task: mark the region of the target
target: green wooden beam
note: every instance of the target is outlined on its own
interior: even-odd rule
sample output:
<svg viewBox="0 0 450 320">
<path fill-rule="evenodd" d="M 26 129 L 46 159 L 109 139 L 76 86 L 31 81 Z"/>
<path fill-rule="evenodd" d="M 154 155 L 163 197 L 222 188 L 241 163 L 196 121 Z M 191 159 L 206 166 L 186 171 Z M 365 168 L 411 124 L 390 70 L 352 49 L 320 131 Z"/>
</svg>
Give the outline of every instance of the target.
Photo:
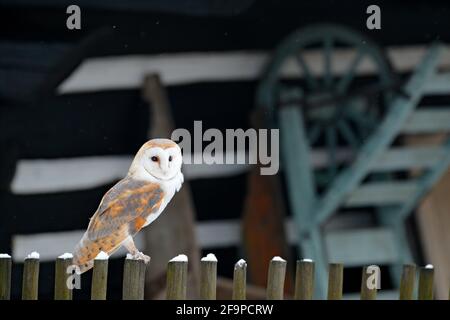
<svg viewBox="0 0 450 320">
<path fill-rule="evenodd" d="M 406 122 L 402 128 L 402 133 L 412 134 L 435 133 L 442 131 L 450 131 L 450 106 L 444 106 L 440 107 L 436 107 L 428 108 L 422 107 L 421 110 L 418 110 L 411 114 L 410 118 Z M 450 91 L 450 85 L 447 89 L 447 95 Z"/>
<path fill-rule="evenodd" d="M 314 218 L 314 222 L 318 224 L 322 223 L 333 213 L 343 200 L 346 197 L 350 194 L 365 177 L 369 169 L 377 159 L 386 149 L 392 142 L 412 111 L 415 107 L 422 96 L 424 85 L 434 73 L 442 50 L 441 46 L 435 44 L 429 50 L 421 63 L 408 82 L 404 89 L 405 93 L 409 95 L 409 99 L 404 96 L 397 96 L 393 102 L 387 115 L 376 131 L 363 146 L 353 164 L 335 179 L 318 206 Z"/>
<path fill-rule="evenodd" d="M 419 186 L 417 182 L 413 181 L 403 181 L 399 182 L 392 181 L 390 182 L 378 182 L 368 183 L 361 185 L 354 191 L 350 195 L 345 201 L 344 206 L 347 207 L 377 206 L 401 204 L 407 201 L 416 193 Z"/>
<path fill-rule="evenodd" d="M 340 261 L 347 267 L 375 264 L 388 264 L 398 261 L 397 249 L 395 243 L 395 238 L 392 229 L 388 228 L 363 228 L 365 229 L 344 230 L 327 232 L 325 236 L 325 242 L 328 255 L 329 261 Z"/>
</svg>

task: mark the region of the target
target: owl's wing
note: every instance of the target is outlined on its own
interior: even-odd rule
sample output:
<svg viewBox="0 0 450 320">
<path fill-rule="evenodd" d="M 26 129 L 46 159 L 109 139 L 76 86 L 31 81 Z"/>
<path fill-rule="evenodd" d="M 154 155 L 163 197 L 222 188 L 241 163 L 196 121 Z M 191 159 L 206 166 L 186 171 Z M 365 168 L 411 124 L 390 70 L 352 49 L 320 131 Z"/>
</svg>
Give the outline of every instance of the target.
<svg viewBox="0 0 450 320">
<path fill-rule="evenodd" d="M 125 224 L 133 224 L 129 226 L 139 230 L 145 222 L 147 217 L 158 210 L 164 196 L 163 190 L 157 184 L 136 180 L 128 177 L 120 181 L 107 192 L 103 198 L 96 212 L 89 223 L 87 233 L 89 240 L 95 240 L 107 236 L 116 231 Z"/>
</svg>

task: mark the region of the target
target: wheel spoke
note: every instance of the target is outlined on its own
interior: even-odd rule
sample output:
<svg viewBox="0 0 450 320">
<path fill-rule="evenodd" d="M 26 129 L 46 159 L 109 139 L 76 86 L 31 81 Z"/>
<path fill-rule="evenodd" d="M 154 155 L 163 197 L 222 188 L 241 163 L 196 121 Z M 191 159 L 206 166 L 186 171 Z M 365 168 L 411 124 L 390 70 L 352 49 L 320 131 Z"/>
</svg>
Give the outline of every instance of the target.
<svg viewBox="0 0 450 320">
<path fill-rule="evenodd" d="M 358 140 L 352 129 L 345 119 L 341 119 L 338 124 L 338 129 L 342 136 L 353 149 L 357 149 L 357 148 L 359 144 Z"/>
<path fill-rule="evenodd" d="M 370 116 L 367 115 L 369 114 L 360 114 L 356 112 L 352 111 L 348 111 L 347 113 L 354 121 L 354 122 L 362 124 L 370 129 L 374 128 L 376 125 L 375 120 Z"/>
<path fill-rule="evenodd" d="M 326 133 L 326 143 L 328 150 L 329 155 L 328 162 L 328 172 L 330 180 L 336 175 L 337 169 L 336 149 L 337 145 L 336 136 L 336 131 L 335 127 L 331 126 L 327 128 Z"/>
<path fill-rule="evenodd" d="M 298 63 L 302 69 L 303 70 L 303 74 L 310 89 L 312 90 L 316 90 L 318 86 L 316 80 L 312 74 L 308 66 L 303 58 L 301 53 L 295 56 Z"/>
<path fill-rule="evenodd" d="M 317 141 L 322 131 L 322 126 L 318 124 L 314 124 L 312 128 L 308 131 L 308 138 L 310 146 L 314 145 Z"/>
<path fill-rule="evenodd" d="M 333 45 L 333 41 L 331 37 L 330 36 L 326 36 L 323 43 L 324 65 L 324 83 L 325 87 L 331 87 L 333 81 L 332 76 L 332 61 Z"/>
<path fill-rule="evenodd" d="M 352 120 L 356 125 L 359 132 L 359 135 L 363 138 L 368 136 L 371 131 L 375 128 L 376 124 L 374 120 L 374 119 L 369 118 L 364 115 L 351 111 L 350 110 L 347 114 Z"/>
<path fill-rule="evenodd" d="M 337 88 L 337 92 L 338 94 L 342 94 L 347 91 L 348 88 L 350 84 L 354 77 L 357 68 L 359 64 L 364 56 L 364 51 L 361 49 L 359 49 L 355 57 L 352 61 L 347 70 L 345 76 L 340 79 L 336 87 Z"/>
</svg>

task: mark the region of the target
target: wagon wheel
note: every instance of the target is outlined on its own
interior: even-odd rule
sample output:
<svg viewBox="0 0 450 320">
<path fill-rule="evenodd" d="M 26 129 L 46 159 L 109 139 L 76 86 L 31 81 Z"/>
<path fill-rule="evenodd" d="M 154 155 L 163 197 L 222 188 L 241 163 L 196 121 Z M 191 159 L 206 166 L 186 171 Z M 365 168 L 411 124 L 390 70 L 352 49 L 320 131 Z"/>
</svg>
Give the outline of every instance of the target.
<svg viewBox="0 0 450 320">
<path fill-rule="evenodd" d="M 326 160 L 326 168 L 316 170 L 316 182 L 319 187 L 329 183 L 344 165 L 343 160 L 356 154 L 364 140 L 374 131 L 383 115 L 391 98 L 394 87 L 394 77 L 388 60 L 376 45 L 359 33 L 337 25 L 318 25 L 299 30 L 286 38 L 277 49 L 266 70 L 258 91 L 258 105 L 264 107 L 274 121 L 275 109 L 288 105 L 301 106 L 310 147 L 315 149 L 319 149 Z M 355 75 L 360 69 L 370 75 L 356 79 Z M 350 61 L 343 65 L 342 60 Z M 320 52 L 314 56 L 313 51 Z"/>
</svg>

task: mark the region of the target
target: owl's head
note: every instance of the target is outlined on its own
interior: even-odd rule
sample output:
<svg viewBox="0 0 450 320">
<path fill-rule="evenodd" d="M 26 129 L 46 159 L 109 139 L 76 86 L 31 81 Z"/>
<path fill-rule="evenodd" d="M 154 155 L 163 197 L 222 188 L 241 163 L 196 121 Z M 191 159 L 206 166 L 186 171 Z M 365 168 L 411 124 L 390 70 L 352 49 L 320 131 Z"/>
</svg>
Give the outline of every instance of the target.
<svg viewBox="0 0 450 320">
<path fill-rule="evenodd" d="M 144 144 L 137 153 L 130 168 L 130 173 L 141 174 L 146 173 L 159 180 L 169 180 L 175 177 L 180 172 L 182 163 L 182 155 L 180 147 L 174 142 L 168 139 L 152 139 Z"/>
</svg>

